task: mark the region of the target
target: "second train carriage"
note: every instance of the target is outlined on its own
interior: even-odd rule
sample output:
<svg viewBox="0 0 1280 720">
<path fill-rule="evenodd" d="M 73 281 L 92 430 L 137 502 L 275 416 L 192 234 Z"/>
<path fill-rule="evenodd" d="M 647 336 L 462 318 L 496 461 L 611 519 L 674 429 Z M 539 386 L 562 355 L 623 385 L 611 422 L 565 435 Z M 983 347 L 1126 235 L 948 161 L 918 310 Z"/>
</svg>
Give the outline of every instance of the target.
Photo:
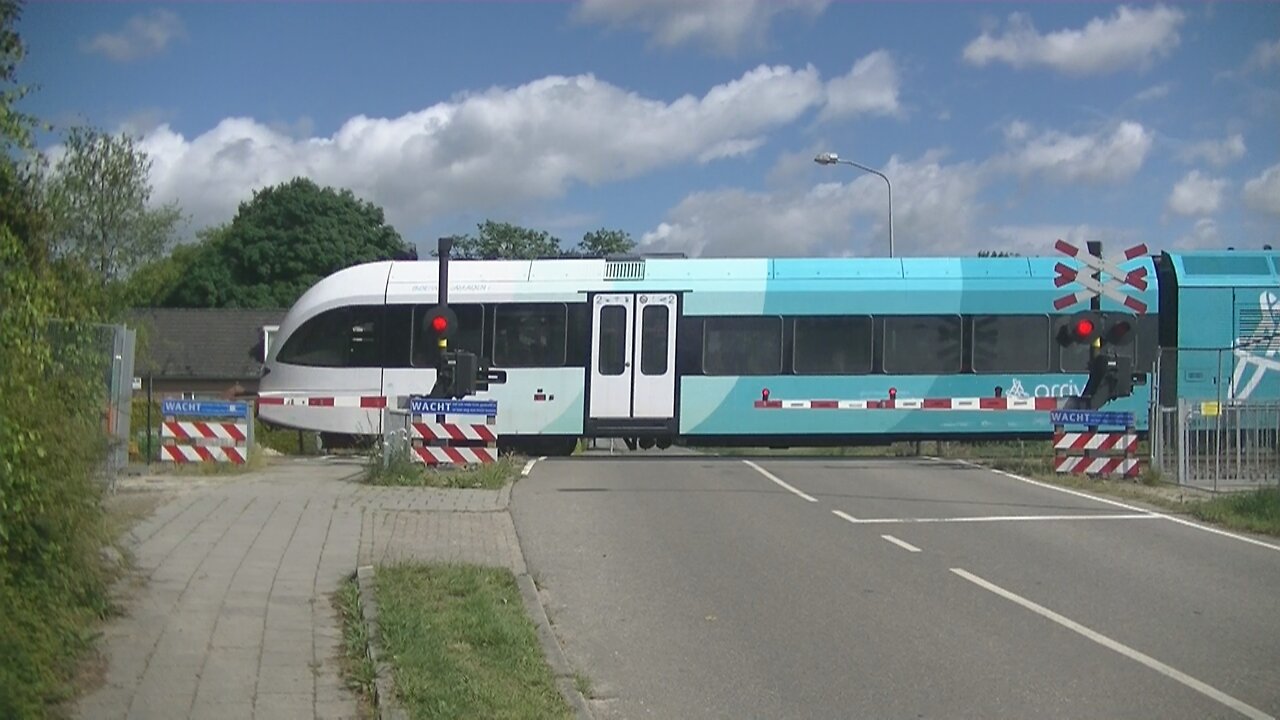
<svg viewBox="0 0 1280 720">
<path fill-rule="evenodd" d="M 1042 399 L 1077 395 L 1087 380 L 1088 348 L 1059 342 L 1059 333 L 1077 307 L 1055 310 L 1053 301 L 1065 293 L 1054 282 L 1054 258 L 791 259 L 572 259 L 451 262 L 449 300 L 460 322 L 449 346 L 479 353 L 508 376 L 482 396 L 499 401 L 497 430 L 507 443 L 540 453 L 568 453 L 579 437 L 636 437 L 646 444 L 804 445 L 874 443 L 905 439 L 1045 437 L 1051 429 Z M 435 343 L 421 317 L 437 302 L 437 268 L 434 261 L 377 262 L 345 269 L 317 283 L 294 305 L 281 325 L 261 385 L 262 396 L 397 396 L 426 393 L 434 384 Z M 373 435 L 380 432 L 381 411 L 375 408 L 262 405 L 259 414 L 269 422 L 334 434 Z M 1133 294 L 1152 310 L 1138 320 L 1135 341 L 1117 349 L 1132 356 L 1136 370 L 1153 368 L 1160 339 L 1159 290 L 1152 258 L 1138 259 L 1153 282 Z M 1145 385 L 1106 408 L 1133 411 L 1145 428 L 1149 387 Z M 1124 312 L 1122 307 L 1104 298 L 1103 311 Z M 925 398 L 930 409 L 901 409 Z M 875 409 L 890 397 L 900 409 Z"/>
</svg>

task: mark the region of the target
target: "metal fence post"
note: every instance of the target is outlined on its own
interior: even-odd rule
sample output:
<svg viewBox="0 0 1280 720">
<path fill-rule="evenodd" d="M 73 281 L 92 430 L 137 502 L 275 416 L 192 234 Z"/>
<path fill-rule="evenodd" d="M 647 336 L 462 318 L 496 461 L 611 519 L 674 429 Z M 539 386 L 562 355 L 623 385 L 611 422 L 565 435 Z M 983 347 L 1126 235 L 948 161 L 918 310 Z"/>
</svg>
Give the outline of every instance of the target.
<svg viewBox="0 0 1280 720">
<path fill-rule="evenodd" d="M 1190 451 L 1189 446 L 1189 430 L 1188 423 L 1190 412 L 1190 402 L 1180 398 L 1178 402 L 1177 411 L 1178 457 L 1178 469 L 1177 484 L 1181 486 L 1187 483 L 1189 469 L 1188 464 Z"/>
</svg>

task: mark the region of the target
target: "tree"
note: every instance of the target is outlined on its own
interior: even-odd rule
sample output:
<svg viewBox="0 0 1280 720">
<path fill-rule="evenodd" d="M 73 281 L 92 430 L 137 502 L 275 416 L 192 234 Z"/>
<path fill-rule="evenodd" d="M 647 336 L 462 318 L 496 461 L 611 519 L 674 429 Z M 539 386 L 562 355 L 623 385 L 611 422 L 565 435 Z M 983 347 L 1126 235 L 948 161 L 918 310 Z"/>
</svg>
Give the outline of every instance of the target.
<svg viewBox="0 0 1280 720">
<path fill-rule="evenodd" d="M 454 236 L 453 257 L 463 259 L 526 259 L 568 257 L 597 257 L 625 254 L 634 250 L 636 244 L 625 231 L 602 229 L 585 233 L 583 239 L 571 250 L 562 249 L 560 240 L 544 231 L 531 229 L 505 222 L 486 220 L 477 226 L 479 234 Z"/>
<path fill-rule="evenodd" d="M 162 255 L 183 217 L 176 204 L 168 204 L 155 208 L 148 208 L 152 191 L 149 180 L 151 160 L 127 134 L 111 135 L 90 128 L 73 128 L 66 135 L 66 154 L 54 167 L 49 182 L 49 195 L 54 216 L 55 250 L 59 256 L 83 259 L 106 281 L 123 279 L 135 267 Z"/>
<path fill-rule="evenodd" d="M 16 84 L 15 71 L 25 51 L 16 28 L 21 8 L 11 0 L 0 0 L 0 395 L 0 609 L 0 718 L 34 718 L 56 714 L 52 705 L 67 696 L 78 655 L 90 644 L 95 622 L 110 606 L 106 568 L 98 549 L 109 533 L 102 513 L 100 476 L 103 441 L 101 421 L 103 375 L 95 361 L 104 354 L 89 323 L 102 318 L 102 282 L 76 260 L 52 260 L 48 240 L 49 219 L 31 135 L 36 121 L 13 108 L 26 89 Z"/>
<path fill-rule="evenodd" d="M 166 256 L 143 265 L 135 270 L 123 285 L 122 292 L 123 305 L 130 308 L 183 306 L 178 298 L 189 292 L 192 269 L 206 257 L 213 258 L 206 247 L 216 235 L 226 230 L 224 225 L 202 230 L 197 233 L 198 242 L 178 245 Z M 214 273 L 204 272 L 199 274 L 203 282 L 208 283 L 213 279 Z"/>
<path fill-rule="evenodd" d="M 556 257 L 561 255 L 560 241 L 546 232 L 522 227 L 509 223 L 486 220 L 478 225 L 478 235 L 474 237 L 469 235 L 455 236 L 452 256 L 464 259 L 530 259 L 544 257 Z"/>
<path fill-rule="evenodd" d="M 1019 253 L 1008 251 L 1002 251 L 984 250 L 978 252 L 978 257 L 983 258 L 1006 257 L 1020 257 Z"/>
<path fill-rule="evenodd" d="M 173 307 L 220 307 L 265 308 L 288 307 L 319 279 L 346 267 L 365 262 L 401 257 L 411 252 L 396 230 L 385 222 L 383 209 L 357 197 L 350 191 L 318 186 L 309 179 L 299 177 L 282 184 L 257 191 L 252 199 L 241 204 L 231 224 L 206 230 L 195 253 L 174 260 L 175 265 L 155 268 L 156 280 L 163 286 L 165 274 L 181 266 L 184 278 L 160 304 Z"/>
<path fill-rule="evenodd" d="M 629 234 L 620 230 L 610 230 L 602 228 L 598 230 L 586 233 L 576 248 L 576 252 L 581 255 L 596 257 L 627 254 L 634 250 L 636 244 Z"/>
</svg>

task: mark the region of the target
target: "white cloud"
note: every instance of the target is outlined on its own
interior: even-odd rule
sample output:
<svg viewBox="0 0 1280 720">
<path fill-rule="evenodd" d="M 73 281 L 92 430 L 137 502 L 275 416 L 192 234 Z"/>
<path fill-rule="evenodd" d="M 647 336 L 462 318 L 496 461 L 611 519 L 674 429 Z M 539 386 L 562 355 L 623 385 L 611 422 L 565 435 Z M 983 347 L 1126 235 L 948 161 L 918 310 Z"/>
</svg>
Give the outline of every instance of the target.
<svg viewBox="0 0 1280 720">
<path fill-rule="evenodd" d="M 1260 70 L 1266 70 L 1273 66 L 1280 65 L 1280 39 L 1269 42 L 1265 41 L 1258 44 L 1250 55 L 1246 65 L 1247 69 Z"/>
<path fill-rule="evenodd" d="M 1280 215 L 1280 163 L 1265 169 L 1261 175 L 1246 182 L 1243 189 L 1244 202 L 1251 208 L 1269 214 Z"/>
<path fill-rule="evenodd" d="M 1166 82 L 1144 89 L 1135 95 L 1134 99 L 1139 102 L 1147 102 L 1166 97 L 1169 95 L 1172 89 L 1172 83 Z"/>
<path fill-rule="evenodd" d="M 800 11 L 815 17 L 825 9 L 831 0 L 581 0 L 576 14 L 582 20 L 616 26 L 634 26 L 651 35 L 659 45 L 671 46 L 704 40 L 720 52 L 733 52 L 744 44 L 759 45 L 764 41 L 767 29 L 774 16 L 786 12 Z"/>
<path fill-rule="evenodd" d="M 1182 248 L 1220 248 L 1222 244 L 1221 234 L 1216 221 L 1210 218 L 1202 218 L 1197 220 L 1191 232 L 1179 238 L 1176 244 Z"/>
<path fill-rule="evenodd" d="M 82 49 L 87 52 L 100 54 L 113 61 L 124 62 L 157 54 L 161 52 L 174 40 L 185 34 L 184 26 L 177 14 L 167 9 L 157 9 L 151 13 L 137 15 L 130 19 L 122 29 L 113 33 L 101 33 L 82 45 Z"/>
<path fill-rule="evenodd" d="M 1167 206 L 1170 211 L 1182 215 L 1208 215 L 1217 212 L 1221 205 L 1223 193 L 1228 185 L 1228 180 L 1203 176 L 1198 170 L 1193 170 L 1175 185 L 1167 201 Z"/>
<path fill-rule="evenodd" d="M 562 195 L 571 183 L 599 183 L 633 177 L 659 167 L 750 152 L 769 130 L 788 123 L 822 102 L 824 90 L 816 69 L 760 66 L 735 80 L 712 87 L 703 97 L 686 96 L 667 102 L 643 97 L 590 76 L 546 77 L 515 88 L 498 88 L 467 95 L 395 118 L 352 117 L 330 137 L 298 137 L 249 118 L 227 118 L 205 133 L 188 139 L 163 125 L 143 136 L 142 146 L 153 158 L 152 180 L 157 201 L 177 200 L 195 220 L 194 227 L 227 220 L 253 190 L 304 174 L 319 183 L 344 187 L 383 207 L 394 224 L 425 223 L 447 213 L 477 211 Z"/>
<path fill-rule="evenodd" d="M 1015 121 L 1006 127 L 1005 138 L 1011 148 L 1005 155 L 992 160 L 993 166 L 1025 177 L 1035 175 L 1059 182 L 1093 184 L 1118 182 L 1130 178 L 1141 168 L 1152 145 L 1152 134 L 1139 123 L 1128 121 L 1120 123 L 1110 130 L 1104 129 L 1089 135 L 1072 135 L 1056 131 L 1046 131 L 1034 136 L 1027 123 Z"/>
<path fill-rule="evenodd" d="M 738 189 L 692 193 L 681 201 L 655 229 L 644 234 L 641 241 L 646 250 L 681 251 L 693 256 L 885 256 L 888 249 L 888 207 L 886 183 L 876 176 L 862 174 L 846 182 L 830 182 L 789 190 L 754 192 Z M 974 240 L 973 222 L 980 208 L 977 197 L 986 180 L 982 169 L 970 164 L 942 165 L 936 153 L 929 153 L 914 162 L 891 161 L 883 170 L 894 182 L 894 235 L 897 255 L 944 254 L 970 248 Z"/>
<path fill-rule="evenodd" d="M 1029 17 L 1022 13 L 1010 14 L 1004 34 L 996 37 L 986 31 L 967 46 L 962 56 L 970 63 L 981 67 L 998 60 L 1017 68 L 1041 65 L 1072 75 L 1106 74 L 1130 67 L 1146 67 L 1159 57 L 1167 56 L 1179 42 L 1178 28 L 1186 17 L 1180 10 L 1157 5 L 1149 8 L 1119 7 L 1110 19 L 1094 18 L 1082 29 L 1071 29 L 1042 34 L 1034 27 Z"/>
<path fill-rule="evenodd" d="M 1189 163 L 1198 162 L 1206 162 L 1217 167 L 1222 167 L 1244 156 L 1246 149 L 1242 134 L 1235 133 L 1222 140 L 1208 140 L 1195 143 L 1186 147 L 1179 152 L 1179 157 L 1184 161 Z"/>
<path fill-rule="evenodd" d="M 898 72 L 892 57 L 887 51 L 877 50 L 858 60 L 847 74 L 828 81 L 826 105 L 819 117 L 824 120 L 855 116 L 861 114 L 897 115 L 900 111 L 898 98 L 899 90 Z"/>
</svg>

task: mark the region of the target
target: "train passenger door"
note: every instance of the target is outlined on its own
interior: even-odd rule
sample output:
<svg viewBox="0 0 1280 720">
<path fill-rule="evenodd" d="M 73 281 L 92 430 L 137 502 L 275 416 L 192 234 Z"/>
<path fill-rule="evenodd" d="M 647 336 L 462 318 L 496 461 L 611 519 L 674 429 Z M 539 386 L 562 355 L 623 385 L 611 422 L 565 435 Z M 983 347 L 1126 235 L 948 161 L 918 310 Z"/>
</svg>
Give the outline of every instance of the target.
<svg viewBox="0 0 1280 720">
<path fill-rule="evenodd" d="M 605 432 L 630 430 L 663 433 L 674 433 L 676 398 L 675 350 L 678 298 L 674 293 L 612 293 L 595 295 L 592 305 L 592 338 L 588 396 L 588 431 Z"/>
</svg>

